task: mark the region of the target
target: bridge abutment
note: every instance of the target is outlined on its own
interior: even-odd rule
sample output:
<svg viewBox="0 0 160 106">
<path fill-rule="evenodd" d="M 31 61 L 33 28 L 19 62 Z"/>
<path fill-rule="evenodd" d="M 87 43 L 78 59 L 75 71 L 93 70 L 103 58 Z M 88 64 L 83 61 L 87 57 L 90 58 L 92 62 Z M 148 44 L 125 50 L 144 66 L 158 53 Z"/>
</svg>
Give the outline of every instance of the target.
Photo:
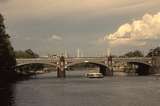
<svg viewBox="0 0 160 106">
<path fill-rule="evenodd" d="M 154 72 L 154 73 L 159 74 L 160 74 L 160 56 L 158 57 L 153 57 L 152 62 L 152 68 Z"/>
<path fill-rule="evenodd" d="M 99 72 L 105 76 L 107 75 L 107 71 L 106 67 L 103 67 L 101 66 L 99 71 L 101 71 Z"/>
<path fill-rule="evenodd" d="M 100 73 L 101 73 L 105 76 L 112 76 L 113 74 L 112 69 L 110 69 L 106 67 L 100 67 L 100 71 L 99 69 Z"/>
</svg>

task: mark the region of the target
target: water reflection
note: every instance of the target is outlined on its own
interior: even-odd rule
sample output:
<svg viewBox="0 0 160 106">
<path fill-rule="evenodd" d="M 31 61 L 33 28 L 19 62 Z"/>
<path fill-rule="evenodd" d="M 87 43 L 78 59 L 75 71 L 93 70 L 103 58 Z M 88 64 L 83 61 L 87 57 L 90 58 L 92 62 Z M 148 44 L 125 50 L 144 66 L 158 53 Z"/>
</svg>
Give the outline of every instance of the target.
<svg viewBox="0 0 160 106">
<path fill-rule="evenodd" d="M 14 88 L 14 85 L 12 84 L 2 84 L 1 82 L 0 87 L 0 106 L 15 106 L 14 103 L 15 105 L 14 100 L 14 90 L 13 92 Z"/>
<path fill-rule="evenodd" d="M 106 77 L 99 79 L 93 79 L 85 78 L 84 75 L 85 71 L 75 71 L 71 72 L 67 72 L 67 77 L 64 79 L 59 79 L 55 76 L 57 76 L 57 72 L 43 74 L 31 77 L 30 79 L 22 81 L 20 81 L 12 85 L 6 85 L 0 86 L 0 106 L 107 106 L 159 106 L 160 102 L 159 100 L 160 96 L 160 80 L 154 79 L 156 78 L 152 76 L 144 77 L 120 77 L 116 76 L 112 77 Z"/>
</svg>

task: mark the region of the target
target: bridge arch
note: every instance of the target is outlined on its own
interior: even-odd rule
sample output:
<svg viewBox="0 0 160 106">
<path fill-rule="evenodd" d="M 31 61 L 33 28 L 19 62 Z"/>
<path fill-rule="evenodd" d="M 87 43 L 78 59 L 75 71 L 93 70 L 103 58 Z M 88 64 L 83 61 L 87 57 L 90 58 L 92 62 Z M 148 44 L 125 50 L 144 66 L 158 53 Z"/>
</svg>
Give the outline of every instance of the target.
<svg viewBox="0 0 160 106">
<path fill-rule="evenodd" d="M 103 74 L 105 76 L 110 74 L 110 70 L 108 66 L 105 64 L 99 62 L 87 61 L 81 61 L 79 62 L 74 62 L 66 65 L 65 67 L 68 68 L 76 65 L 83 64 L 92 64 L 98 66 L 100 68 L 99 72 Z"/>
<path fill-rule="evenodd" d="M 49 65 L 55 67 L 57 67 L 57 64 L 51 63 L 38 62 L 31 62 L 27 63 L 17 64 L 15 68 L 26 65 L 35 64 L 40 64 Z"/>
<path fill-rule="evenodd" d="M 102 66 L 109 67 L 107 65 L 99 62 L 87 61 L 82 61 L 78 62 L 75 62 L 67 64 L 66 67 L 74 66 L 75 65 L 84 63 L 89 64 L 101 65 Z"/>
<path fill-rule="evenodd" d="M 137 74 L 140 75 L 140 76 L 153 74 L 152 70 L 151 72 L 152 66 L 152 65 L 146 62 L 139 62 L 135 61 L 131 61 L 126 63 L 131 64 L 132 64 L 137 66 L 135 71 L 136 71 Z"/>
<path fill-rule="evenodd" d="M 57 65 L 52 63 L 38 62 L 29 62 L 27 63 L 17 64 L 14 68 L 17 73 L 24 75 L 34 75 L 40 73 L 47 72 L 51 72 L 53 69 L 53 71 L 56 70 Z M 39 67 L 37 70 L 37 67 L 36 65 L 43 65 L 47 65 L 51 67 L 55 67 L 50 69 L 50 67 L 48 71 L 48 69 L 46 70 L 47 69 L 44 70 L 40 70 L 46 67 L 42 66 L 39 66 L 41 67 L 37 66 Z M 30 67 L 26 65 L 32 65 Z M 35 66 L 34 64 L 35 64 L 36 64 Z"/>
<path fill-rule="evenodd" d="M 146 65 L 151 67 L 152 65 L 149 60 L 149 62 L 147 61 L 126 61 L 129 63 L 142 64 Z"/>
</svg>

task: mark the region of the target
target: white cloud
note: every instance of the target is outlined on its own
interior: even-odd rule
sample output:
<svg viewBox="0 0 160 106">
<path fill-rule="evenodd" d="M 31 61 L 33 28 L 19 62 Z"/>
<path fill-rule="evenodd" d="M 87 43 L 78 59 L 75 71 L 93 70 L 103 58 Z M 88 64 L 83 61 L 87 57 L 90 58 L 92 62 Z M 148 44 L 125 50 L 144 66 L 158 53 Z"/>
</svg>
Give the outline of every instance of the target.
<svg viewBox="0 0 160 106">
<path fill-rule="evenodd" d="M 32 38 L 28 36 L 23 38 L 26 40 L 31 40 Z"/>
<path fill-rule="evenodd" d="M 52 35 L 50 39 L 53 40 L 62 40 L 62 37 L 57 35 Z"/>
<path fill-rule="evenodd" d="M 130 44 L 134 45 L 133 44 L 141 46 L 144 45 L 142 46 L 146 45 L 147 41 L 151 40 L 155 40 L 160 38 L 160 13 L 158 13 L 154 15 L 149 14 L 145 14 L 142 18 L 141 20 L 136 20 L 131 23 L 127 23 L 120 26 L 116 32 L 111 34 L 107 34 L 105 37 L 105 40 L 109 42 L 109 43 L 113 45 L 126 44 Z"/>
</svg>

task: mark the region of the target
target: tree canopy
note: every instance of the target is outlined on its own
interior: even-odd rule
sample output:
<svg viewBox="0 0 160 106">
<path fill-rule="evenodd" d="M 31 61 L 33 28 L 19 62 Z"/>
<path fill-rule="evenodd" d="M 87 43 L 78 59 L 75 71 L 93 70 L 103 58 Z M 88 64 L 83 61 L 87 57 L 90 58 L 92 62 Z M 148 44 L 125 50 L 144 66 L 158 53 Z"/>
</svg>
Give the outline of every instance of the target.
<svg viewBox="0 0 160 106">
<path fill-rule="evenodd" d="M 137 50 L 136 51 L 132 51 L 125 54 L 124 53 L 124 57 L 143 57 L 144 55 L 141 51 Z"/>
<path fill-rule="evenodd" d="M 24 51 L 18 50 L 20 51 L 15 51 L 16 58 L 38 58 L 40 56 L 38 54 L 33 52 L 31 49 L 28 49 Z"/>
<path fill-rule="evenodd" d="M 157 47 L 153 49 L 150 49 L 149 54 L 148 52 L 147 57 L 158 56 L 160 56 L 160 47 Z"/>
<path fill-rule="evenodd" d="M 6 33 L 5 29 L 4 20 L 3 16 L 0 14 L 0 68 L 10 69 L 10 68 L 14 67 L 16 63 L 14 51 L 12 46 L 11 45 L 10 41 L 9 40 L 10 36 Z"/>
</svg>

